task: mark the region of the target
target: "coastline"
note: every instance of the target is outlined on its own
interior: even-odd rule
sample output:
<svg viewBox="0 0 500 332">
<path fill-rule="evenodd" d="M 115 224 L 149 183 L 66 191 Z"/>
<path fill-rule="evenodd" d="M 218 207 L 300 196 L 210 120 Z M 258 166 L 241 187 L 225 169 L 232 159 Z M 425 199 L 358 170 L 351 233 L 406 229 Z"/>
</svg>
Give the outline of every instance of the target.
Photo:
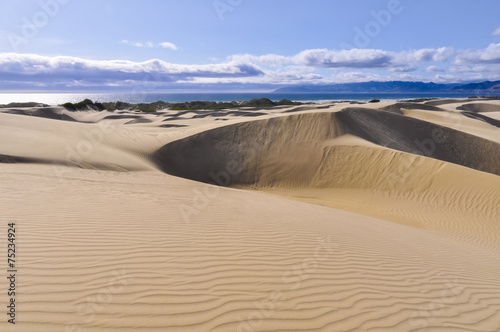
<svg viewBox="0 0 500 332">
<path fill-rule="evenodd" d="M 67 102 L 77 103 L 85 99 L 89 99 L 98 102 L 113 102 L 120 101 L 130 103 L 149 103 L 160 101 L 175 103 L 184 102 L 201 101 L 230 102 L 236 100 L 243 101 L 258 98 L 268 98 L 274 101 L 285 99 L 298 102 L 312 102 L 321 103 L 333 101 L 353 100 L 354 101 L 368 101 L 372 99 L 378 99 L 386 101 L 395 101 L 408 99 L 427 98 L 438 98 L 442 99 L 451 98 L 465 98 L 486 95 L 482 93 L 396 93 L 336 93 L 332 94 L 318 93 L 282 93 L 284 94 L 256 92 L 258 93 L 141 93 L 108 93 L 108 94 L 96 93 L 0 93 L 0 104 L 4 105 L 13 102 L 37 102 L 50 105 L 60 105 Z M 493 95 L 491 97 L 500 97 L 500 95 Z"/>
</svg>

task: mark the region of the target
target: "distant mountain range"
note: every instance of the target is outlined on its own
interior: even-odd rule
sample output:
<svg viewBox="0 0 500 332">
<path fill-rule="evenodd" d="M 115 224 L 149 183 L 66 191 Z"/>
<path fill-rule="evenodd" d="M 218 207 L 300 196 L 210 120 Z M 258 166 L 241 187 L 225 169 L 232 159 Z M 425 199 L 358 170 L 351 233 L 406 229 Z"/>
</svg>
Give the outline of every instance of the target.
<svg viewBox="0 0 500 332">
<path fill-rule="evenodd" d="M 407 82 L 399 81 L 379 82 L 371 81 L 360 83 L 350 83 L 326 85 L 295 85 L 282 88 L 274 91 L 277 93 L 440 93 L 444 92 L 451 93 L 469 93 L 500 94 L 500 81 L 487 81 L 479 83 L 459 84 L 460 83 L 444 84 L 417 82 Z"/>
</svg>

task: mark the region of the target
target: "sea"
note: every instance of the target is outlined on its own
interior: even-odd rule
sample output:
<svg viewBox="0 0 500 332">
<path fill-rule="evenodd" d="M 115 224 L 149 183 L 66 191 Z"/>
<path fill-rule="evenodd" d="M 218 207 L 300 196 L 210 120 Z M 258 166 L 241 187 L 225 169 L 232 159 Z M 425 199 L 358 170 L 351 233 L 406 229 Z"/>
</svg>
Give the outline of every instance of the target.
<svg viewBox="0 0 500 332">
<path fill-rule="evenodd" d="M 179 102 L 202 101 L 228 102 L 233 101 L 244 101 L 256 98 L 268 98 L 274 101 L 278 101 L 284 99 L 288 99 L 292 101 L 317 103 L 333 101 L 368 101 L 374 99 L 391 101 L 396 100 L 404 100 L 422 98 L 467 98 L 473 95 L 469 93 L 465 94 L 457 93 L 282 93 L 255 92 L 251 93 L 0 93 L 0 104 L 8 104 L 14 102 L 36 102 L 51 105 L 59 105 L 68 102 L 76 103 L 85 99 L 89 99 L 95 102 L 110 102 L 119 101 L 131 103 L 149 103 L 157 101 L 162 101 L 175 103 Z"/>
</svg>

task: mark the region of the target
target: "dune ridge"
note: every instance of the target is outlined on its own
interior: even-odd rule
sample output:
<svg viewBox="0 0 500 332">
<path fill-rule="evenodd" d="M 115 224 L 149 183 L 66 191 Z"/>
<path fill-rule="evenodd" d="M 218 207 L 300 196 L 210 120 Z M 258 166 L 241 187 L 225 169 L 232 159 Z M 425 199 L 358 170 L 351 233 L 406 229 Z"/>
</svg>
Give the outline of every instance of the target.
<svg viewBox="0 0 500 332">
<path fill-rule="evenodd" d="M 323 141 L 334 138 L 343 134 L 344 130 L 335 120 L 335 113 L 326 113 L 301 114 L 240 123 L 202 132 L 177 141 L 169 143 L 154 153 L 153 160 L 167 173 L 203 182 L 212 183 L 219 180 L 226 185 L 233 184 L 253 184 L 257 181 L 278 181 L 285 180 L 305 183 L 314 175 L 321 158 Z M 272 179 L 261 177 L 263 173 L 271 175 Z M 224 178 L 218 178 L 221 173 Z"/>
<path fill-rule="evenodd" d="M 426 156 L 498 175 L 500 175 L 500 165 L 497 157 L 500 153 L 500 145 L 489 140 L 432 123 L 381 110 L 358 108 L 345 108 L 339 112 L 308 113 L 287 117 L 282 117 L 242 123 L 206 131 L 168 144 L 155 152 L 153 159 L 167 173 L 203 182 L 212 183 L 218 180 L 222 183 L 238 185 L 270 185 L 281 182 L 293 182 L 298 184 L 309 185 L 319 167 L 325 146 L 333 139 L 344 134 L 349 133 L 381 146 L 418 155 Z M 215 175 L 222 173 L 228 179 L 218 179 Z M 231 172 L 230 168 L 238 168 Z"/>
</svg>

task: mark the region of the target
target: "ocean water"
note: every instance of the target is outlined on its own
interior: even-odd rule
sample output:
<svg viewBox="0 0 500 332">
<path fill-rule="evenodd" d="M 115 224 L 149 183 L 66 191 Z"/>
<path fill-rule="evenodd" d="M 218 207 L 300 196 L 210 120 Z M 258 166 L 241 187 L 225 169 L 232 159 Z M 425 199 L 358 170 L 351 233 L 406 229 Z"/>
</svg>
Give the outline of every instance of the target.
<svg viewBox="0 0 500 332">
<path fill-rule="evenodd" d="M 37 102 L 52 105 L 59 105 L 68 102 L 78 102 L 84 99 L 90 99 L 96 102 L 107 102 L 120 101 L 132 103 L 148 103 L 158 101 L 172 102 L 203 101 L 229 102 L 234 100 L 243 101 L 255 98 L 268 98 L 274 101 L 278 101 L 284 99 L 303 102 L 319 102 L 349 100 L 350 101 L 367 101 L 372 99 L 389 100 L 399 100 L 421 98 L 467 98 L 472 94 L 428 93 L 344 93 L 342 94 L 336 93 L 257 93 L 142 93 L 138 94 L 128 93 L 111 93 L 107 94 L 95 93 L 79 93 L 75 94 L 65 93 L 0 93 L 0 104 L 7 104 L 13 102 Z"/>
</svg>

